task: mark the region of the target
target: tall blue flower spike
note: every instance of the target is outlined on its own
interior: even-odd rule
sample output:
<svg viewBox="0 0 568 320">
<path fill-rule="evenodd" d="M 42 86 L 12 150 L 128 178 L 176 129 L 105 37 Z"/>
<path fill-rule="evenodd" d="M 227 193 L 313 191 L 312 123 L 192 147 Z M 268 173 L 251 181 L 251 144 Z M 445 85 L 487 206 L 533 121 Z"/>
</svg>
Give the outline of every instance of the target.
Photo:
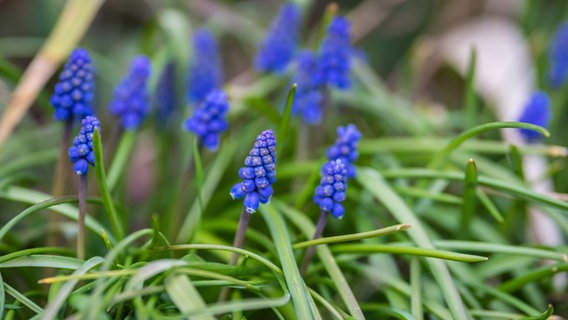
<svg viewBox="0 0 568 320">
<path fill-rule="evenodd" d="M 268 203 L 273 193 L 272 185 L 276 180 L 276 173 L 275 169 L 276 159 L 276 140 L 272 130 L 265 130 L 258 136 L 253 148 L 252 148 L 244 162 L 245 166 L 239 170 L 239 176 L 243 181 L 234 185 L 230 192 L 232 199 L 240 199 L 244 197 L 244 206 L 247 213 L 254 213 L 258 208 L 260 203 L 264 204 Z"/>
<path fill-rule="evenodd" d="M 362 136 L 354 124 L 350 124 L 345 127 L 341 126 L 337 127 L 337 133 L 338 137 L 335 144 L 328 149 L 326 153 L 328 158 L 331 160 L 335 160 L 340 159 L 346 165 L 346 174 L 347 178 L 353 178 L 356 174 L 356 169 L 352 164 L 358 157 L 358 143 Z"/>
<path fill-rule="evenodd" d="M 258 52 L 256 56 L 254 64 L 257 69 L 264 72 L 274 72 L 278 73 L 282 72 L 293 58 L 297 47 L 298 32 L 300 24 L 300 10 L 294 3 L 285 3 L 281 8 L 261 44 Z"/>
<path fill-rule="evenodd" d="M 76 119 L 80 120 L 85 117 L 93 114 L 91 106 L 94 95 L 93 66 L 88 51 L 81 48 L 77 48 L 72 52 L 59 77 L 59 81 L 55 86 L 53 95 L 51 97 L 51 104 L 55 109 L 54 118 L 59 121 L 64 121 L 72 119 Z"/>
<path fill-rule="evenodd" d="M 187 97 L 189 102 L 196 103 L 203 101 L 210 92 L 221 87 L 223 79 L 223 75 L 221 65 L 221 61 L 218 52 L 217 43 L 212 33 L 206 29 L 202 28 L 197 30 L 193 36 L 193 60 L 190 66 L 188 78 L 189 88 Z"/>
<path fill-rule="evenodd" d="M 563 23 L 557 30 L 551 43 L 550 54 L 550 60 L 549 79 L 552 86 L 557 88 L 563 85 L 566 81 L 568 77 L 568 23 Z"/>
<path fill-rule="evenodd" d="M 151 69 L 151 62 L 145 55 L 138 55 L 131 62 L 129 74 L 125 76 L 115 89 L 113 98 L 108 107 L 109 113 L 120 117 L 121 124 L 125 130 L 134 130 L 140 126 L 150 110 L 149 105 L 149 98 L 147 84 Z"/>
<path fill-rule="evenodd" d="M 322 116 L 321 106 L 323 99 L 323 95 L 320 86 L 321 82 L 318 62 L 318 59 L 313 52 L 307 50 L 300 52 L 297 58 L 297 69 L 294 77 L 293 82 L 297 84 L 297 88 L 292 107 L 292 114 L 300 114 L 306 123 L 311 124 L 317 124 L 321 122 Z"/>
<path fill-rule="evenodd" d="M 550 104 L 550 100 L 547 94 L 538 90 L 532 96 L 526 105 L 518 121 L 537 125 L 546 128 L 552 116 Z M 531 143 L 538 142 L 542 138 L 541 134 L 535 131 L 521 128 L 519 130 L 525 141 Z"/>
<path fill-rule="evenodd" d="M 73 146 L 68 149 L 68 153 L 70 160 L 74 164 L 73 168 L 77 175 L 84 175 L 88 173 L 89 165 L 95 166 L 95 160 L 93 148 L 93 137 L 95 128 L 100 131 L 100 122 L 95 116 L 87 116 L 82 121 L 80 132 L 73 142 Z"/>
<path fill-rule="evenodd" d="M 335 218 L 340 219 L 343 217 L 345 211 L 343 206 L 341 203 L 346 199 L 347 179 L 347 170 L 345 164 L 340 158 L 336 160 L 331 160 L 323 165 L 321 172 L 322 177 L 319 185 L 316 189 L 313 199 L 315 203 L 319 206 L 322 211 L 331 213 Z"/>
<path fill-rule="evenodd" d="M 221 90 L 213 90 L 206 98 L 195 110 L 192 116 L 185 121 L 184 124 L 185 129 L 197 135 L 201 140 L 206 148 L 213 151 L 218 149 L 220 138 L 220 134 L 227 129 L 228 125 L 226 118 L 229 106 L 226 93 Z"/>
<path fill-rule="evenodd" d="M 176 80 L 176 70 L 174 62 L 169 62 L 162 71 L 156 88 L 155 101 L 157 107 L 156 112 L 156 119 L 158 124 L 163 127 L 167 126 L 173 115 L 176 111 L 177 103 Z"/>
<path fill-rule="evenodd" d="M 351 87 L 350 74 L 351 64 L 350 60 L 352 51 L 350 36 L 350 24 L 348 20 L 340 16 L 336 16 L 332 20 L 328 28 L 326 36 L 322 43 L 320 50 L 320 57 L 321 77 L 323 82 L 328 85 L 336 87 L 340 89 L 347 89 Z"/>
</svg>

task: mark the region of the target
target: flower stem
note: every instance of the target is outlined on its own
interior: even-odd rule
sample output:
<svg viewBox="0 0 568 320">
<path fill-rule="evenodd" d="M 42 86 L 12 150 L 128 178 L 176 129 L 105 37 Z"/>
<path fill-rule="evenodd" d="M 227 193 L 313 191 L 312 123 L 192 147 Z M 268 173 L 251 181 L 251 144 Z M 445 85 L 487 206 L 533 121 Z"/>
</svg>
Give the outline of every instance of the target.
<svg viewBox="0 0 568 320">
<path fill-rule="evenodd" d="M 61 139 L 58 159 L 56 165 L 54 177 L 54 182 L 51 193 L 54 198 L 62 196 L 64 194 L 68 169 L 68 165 L 69 161 L 67 155 L 67 151 L 72 129 L 72 119 L 69 119 L 64 123 L 64 127 Z M 59 224 L 59 215 L 54 212 L 51 212 L 49 222 L 50 230 L 53 230 Z M 49 247 L 58 246 L 58 240 L 57 235 L 53 232 L 49 232 L 47 242 Z"/>
<path fill-rule="evenodd" d="M 79 219 L 78 224 L 77 247 L 77 255 L 78 259 L 85 260 L 85 224 L 86 208 L 87 182 L 87 174 L 82 174 L 84 175 L 80 175 L 79 192 L 78 196 L 79 200 Z"/>
<path fill-rule="evenodd" d="M 321 238 L 324 229 L 330 212 L 322 211 L 315 230 L 312 240 L 316 239 Z M 300 269 L 300 273 L 302 276 L 304 275 L 308 265 L 312 259 L 315 252 L 316 246 L 310 246 L 307 250 L 301 265 Z"/>
</svg>

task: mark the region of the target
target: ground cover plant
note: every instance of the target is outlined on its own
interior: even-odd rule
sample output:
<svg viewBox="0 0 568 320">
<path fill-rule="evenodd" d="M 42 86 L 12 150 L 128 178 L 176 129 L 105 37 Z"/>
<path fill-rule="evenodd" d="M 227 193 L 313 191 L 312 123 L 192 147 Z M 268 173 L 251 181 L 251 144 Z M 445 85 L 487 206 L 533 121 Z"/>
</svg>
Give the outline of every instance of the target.
<svg viewBox="0 0 568 320">
<path fill-rule="evenodd" d="M 560 319 L 567 317 L 568 219 L 565 122 L 567 118 L 568 26 L 564 21 L 568 6 L 564 1 L 508 3 L 493 1 L 452 2 L 376 1 L 254 1 L 116 2 L 98 0 L 58 2 L 26 1 L 0 3 L 0 129 L 0 319 Z"/>
</svg>

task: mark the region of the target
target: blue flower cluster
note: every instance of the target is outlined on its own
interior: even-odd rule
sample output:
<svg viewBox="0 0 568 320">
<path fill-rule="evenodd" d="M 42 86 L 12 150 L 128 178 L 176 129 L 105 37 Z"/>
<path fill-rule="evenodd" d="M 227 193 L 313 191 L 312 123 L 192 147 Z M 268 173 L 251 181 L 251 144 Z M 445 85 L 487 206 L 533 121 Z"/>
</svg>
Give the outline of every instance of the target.
<svg viewBox="0 0 568 320">
<path fill-rule="evenodd" d="M 184 124 L 185 129 L 194 133 L 199 136 L 205 147 L 210 150 L 215 150 L 218 148 L 220 139 L 220 134 L 227 129 L 228 125 L 226 118 L 229 106 L 226 93 L 221 90 L 215 90 L 208 94 L 204 101 L 195 110 L 192 116 L 185 121 Z"/>
<path fill-rule="evenodd" d="M 158 81 L 155 94 L 155 102 L 157 107 L 156 112 L 156 120 L 159 125 L 166 128 L 168 123 L 171 120 L 172 116 L 176 111 L 177 103 L 176 80 L 176 70 L 174 62 L 169 62 L 163 70 Z"/>
<path fill-rule="evenodd" d="M 334 86 L 340 89 L 348 89 L 351 85 L 349 74 L 351 69 L 350 58 L 352 51 L 350 41 L 350 24 L 348 20 L 340 16 L 335 16 L 331 22 L 328 28 L 326 37 L 323 42 L 320 49 L 320 66 L 322 75 L 321 78 L 323 82 L 328 85 Z"/>
<path fill-rule="evenodd" d="M 276 173 L 275 169 L 276 159 L 276 140 L 272 130 L 265 130 L 258 136 L 253 148 L 252 148 L 244 162 L 245 166 L 239 170 L 239 177 L 243 179 L 243 182 L 235 184 L 229 193 L 233 199 L 240 199 L 245 196 L 244 203 L 245 210 L 249 213 L 254 213 L 258 208 L 260 203 L 264 204 L 268 203 L 273 193 L 272 185 L 276 180 Z"/>
<path fill-rule="evenodd" d="M 313 199 L 316 204 L 318 204 L 321 210 L 326 212 L 330 212 L 335 218 L 340 219 L 343 217 L 345 211 L 343 206 L 340 204 L 345 200 L 347 185 L 346 180 L 347 170 L 345 164 L 340 158 L 336 160 L 331 160 L 323 165 L 321 172 L 322 177 L 319 185 L 316 189 Z"/>
<path fill-rule="evenodd" d="M 121 123 L 124 128 L 128 130 L 133 130 L 139 127 L 144 119 L 150 111 L 147 84 L 150 73 L 151 63 L 149 59 L 143 55 L 139 55 L 132 60 L 129 73 L 119 84 L 115 89 L 114 96 L 108 107 L 109 113 L 120 117 Z"/>
<path fill-rule="evenodd" d="M 340 159 L 346 165 L 346 174 L 347 178 L 353 178 L 356 174 L 356 169 L 352 164 L 358 157 L 358 143 L 362 136 L 354 124 L 350 124 L 345 127 L 341 126 L 337 127 L 337 133 L 338 137 L 335 144 L 328 149 L 326 153 L 328 158 L 331 160 L 335 160 Z"/>
<path fill-rule="evenodd" d="M 296 50 L 300 18 L 300 10 L 294 3 L 286 3 L 281 8 L 278 14 L 264 38 L 259 51 L 255 59 L 255 66 L 258 70 L 266 72 L 282 72 L 293 58 Z"/>
<path fill-rule="evenodd" d="M 547 127 L 552 115 L 551 114 L 550 100 L 547 94 L 538 90 L 532 96 L 526 105 L 518 121 L 537 125 L 543 127 Z M 539 141 L 542 137 L 542 135 L 536 131 L 525 129 L 519 129 L 520 133 L 527 142 L 531 143 Z"/>
<path fill-rule="evenodd" d="M 89 164 L 95 166 L 95 160 L 93 148 L 93 137 L 95 128 L 100 129 L 100 122 L 96 117 L 90 116 L 86 116 L 82 121 L 80 132 L 73 142 L 73 146 L 68 149 L 68 153 L 70 160 L 74 164 L 73 168 L 77 175 L 83 175 L 87 174 L 89 168 Z"/>
<path fill-rule="evenodd" d="M 316 124 L 320 122 L 322 118 L 321 104 L 323 99 L 323 95 L 320 89 L 321 82 L 319 70 L 319 62 L 317 57 L 312 51 L 306 50 L 300 53 L 297 58 L 297 71 L 294 77 L 293 82 L 297 84 L 297 88 L 292 107 L 292 114 L 300 114 L 306 123 L 311 124 Z"/>
<path fill-rule="evenodd" d="M 201 102 L 212 91 L 221 87 L 223 79 L 221 64 L 216 41 L 212 33 L 206 29 L 199 29 L 194 33 L 193 40 L 193 60 L 190 66 L 188 79 L 189 85 L 188 95 L 187 97 L 189 102 L 196 103 Z"/>
<path fill-rule="evenodd" d="M 92 114 L 91 105 L 94 95 L 93 69 L 90 57 L 88 51 L 81 48 L 77 48 L 72 52 L 59 77 L 59 81 L 55 86 L 53 95 L 51 97 L 51 103 L 55 109 L 54 117 L 56 120 L 63 121 L 73 119 L 81 119 Z"/>
<path fill-rule="evenodd" d="M 550 56 L 550 61 L 549 78 L 550 82 L 553 87 L 559 87 L 563 85 L 568 77 L 568 23 L 563 23 L 557 30 L 551 43 Z"/>
</svg>

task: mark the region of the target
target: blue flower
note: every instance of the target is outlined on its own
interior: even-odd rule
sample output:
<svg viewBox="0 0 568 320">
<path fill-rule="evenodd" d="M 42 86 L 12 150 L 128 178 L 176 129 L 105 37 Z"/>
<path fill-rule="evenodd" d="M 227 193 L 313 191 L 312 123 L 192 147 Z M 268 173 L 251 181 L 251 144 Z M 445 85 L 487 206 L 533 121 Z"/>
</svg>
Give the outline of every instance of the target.
<svg viewBox="0 0 568 320">
<path fill-rule="evenodd" d="M 276 180 L 276 173 L 275 169 L 276 159 L 276 140 L 272 130 L 265 130 L 258 136 L 253 148 L 252 148 L 244 162 L 245 166 L 239 170 L 239 176 L 243 181 L 234 185 L 230 192 L 232 199 L 240 199 L 244 197 L 244 202 L 245 210 L 249 213 L 254 213 L 258 208 L 260 203 L 264 204 L 268 203 L 273 193 L 272 185 Z"/>
<path fill-rule="evenodd" d="M 55 109 L 54 118 L 61 121 L 72 119 L 81 119 L 92 114 L 91 105 L 94 95 L 93 69 L 90 57 L 88 51 L 81 48 L 77 48 L 72 52 L 59 77 L 59 81 L 55 86 L 53 95 L 51 97 L 51 103 Z"/>
<path fill-rule="evenodd" d="M 568 23 L 563 23 L 557 30 L 551 43 L 550 56 L 550 61 L 549 78 L 550 82 L 553 87 L 560 87 L 565 83 L 568 76 Z"/>
<path fill-rule="evenodd" d="M 326 38 L 324 39 L 320 49 L 320 56 L 321 78 L 324 83 L 342 89 L 347 89 L 351 86 L 350 75 L 351 64 L 350 60 L 352 49 L 350 42 L 350 24 L 348 20 L 342 17 L 338 16 L 333 18 L 328 28 Z"/>
<path fill-rule="evenodd" d="M 139 55 L 132 60 L 129 73 L 119 84 L 115 89 L 114 96 L 108 107 L 109 113 L 120 117 L 121 123 L 124 128 L 128 130 L 133 130 L 139 127 L 144 119 L 150 111 L 147 84 L 150 73 L 151 66 L 151 62 L 145 55 Z"/>
<path fill-rule="evenodd" d="M 297 58 L 297 69 L 294 77 L 293 82 L 297 84 L 297 88 L 292 107 L 292 114 L 300 114 L 306 123 L 311 124 L 317 124 L 321 122 L 322 116 L 321 105 L 323 98 L 320 85 L 321 83 L 319 68 L 318 59 L 313 52 L 307 50 L 301 52 Z"/>
<path fill-rule="evenodd" d="M 255 59 L 255 66 L 258 70 L 266 72 L 282 72 L 293 58 L 296 50 L 300 18 L 300 10 L 294 3 L 286 3 L 281 8 L 278 14 L 264 38 Z"/>
<path fill-rule="evenodd" d="M 87 174 L 89 168 L 89 164 L 95 166 L 95 160 L 93 148 L 93 136 L 95 128 L 100 131 L 100 121 L 95 117 L 91 116 L 87 116 L 82 121 L 80 132 L 73 142 L 73 146 L 68 149 L 68 153 L 70 160 L 74 164 L 73 168 L 77 175 L 83 175 Z"/>
<path fill-rule="evenodd" d="M 323 165 L 321 172 L 322 179 L 321 177 L 320 185 L 316 188 L 313 200 L 319 206 L 322 211 L 329 212 L 337 219 L 341 219 L 345 212 L 344 207 L 340 204 L 346 199 L 347 179 L 347 170 L 345 164 L 340 158 L 336 160 L 331 160 Z"/>
<path fill-rule="evenodd" d="M 227 129 L 228 125 L 226 118 L 229 106 L 225 92 L 221 90 L 216 90 L 208 94 L 204 102 L 201 103 L 198 108 L 196 108 L 192 116 L 185 121 L 184 124 L 185 129 L 194 133 L 202 140 L 204 146 L 210 150 L 215 150 L 218 148 L 220 139 L 220 134 Z"/>
<path fill-rule="evenodd" d="M 219 55 L 216 41 L 212 33 L 206 29 L 198 29 L 193 36 L 193 60 L 190 67 L 188 80 L 189 84 L 188 97 L 188 102 L 201 102 L 212 91 L 220 88 L 223 80 L 223 76 L 221 66 L 221 61 Z"/>
<path fill-rule="evenodd" d="M 176 79 L 176 71 L 174 62 L 169 62 L 162 71 L 156 89 L 155 101 L 157 106 L 156 115 L 157 123 L 163 127 L 167 127 L 168 123 L 173 115 L 176 111 L 177 104 Z"/>
<path fill-rule="evenodd" d="M 547 128 L 549 122 L 552 116 L 550 104 L 550 100 L 546 93 L 537 90 L 532 96 L 530 100 L 526 105 L 518 121 L 532 124 Z M 536 131 L 525 129 L 519 129 L 520 133 L 527 142 L 531 143 L 539 141 L 542 137 L 542 135 Z"/>
<path fill-rule="evenodd" d="M 340 159 L 345 164 L 347 172 L 346 174 L 347 178 L 353 178 L 356 174 L 356 169 L 352 164 L 358 157 L 358 143 L 362 136 L 354 124 L 350 124 L 345 127 L 341 126 L 337 127 L 337 133 L 338 137 L 335 144 L 326 151 L 328 159 L 333 160 Z"/>
</svg>

